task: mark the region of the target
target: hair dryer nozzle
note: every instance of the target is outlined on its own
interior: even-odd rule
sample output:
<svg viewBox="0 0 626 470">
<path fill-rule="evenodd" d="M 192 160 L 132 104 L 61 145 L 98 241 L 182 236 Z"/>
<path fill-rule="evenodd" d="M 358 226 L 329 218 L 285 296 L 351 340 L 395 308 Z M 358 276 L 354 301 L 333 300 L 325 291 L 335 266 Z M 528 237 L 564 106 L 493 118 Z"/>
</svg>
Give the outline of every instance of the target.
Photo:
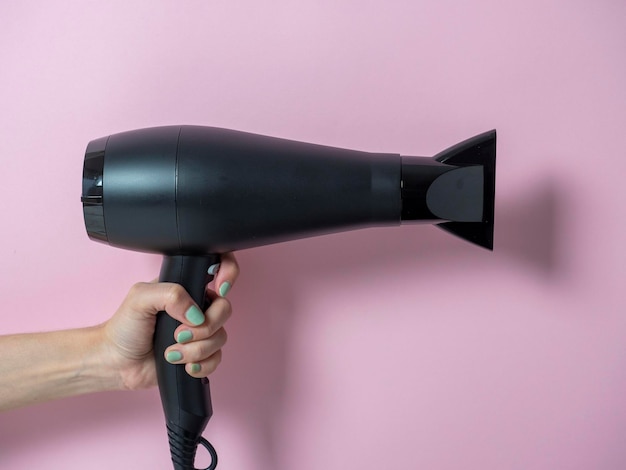
<svg viewBox="0 0 626 470">
<path fill-rule="evenodd" d="M 402 222 L 425 221 L 438 224 L 442 228 L 468 241 L 489 249 L 493 249 L 495 177 L 496 133 L 494 130 L 476 136 L 447 149 L 431 158 L 419 157 L 402 157 Z"/>
<path fill-rule="evenodd" d="M 496 142 L 496 131 L 492 130 L 466 140 L 437 154 L 434 159 L 442 163 L 464 167 L 479 165 L 483 170 L 482 207 L 482 216 L 480 221 L 470 222 L 464 222 L 452 221 L 439 224 L 440 227 L 466 240 L 493 251 L 494 215 L 495 186 Z"/>
</svg>

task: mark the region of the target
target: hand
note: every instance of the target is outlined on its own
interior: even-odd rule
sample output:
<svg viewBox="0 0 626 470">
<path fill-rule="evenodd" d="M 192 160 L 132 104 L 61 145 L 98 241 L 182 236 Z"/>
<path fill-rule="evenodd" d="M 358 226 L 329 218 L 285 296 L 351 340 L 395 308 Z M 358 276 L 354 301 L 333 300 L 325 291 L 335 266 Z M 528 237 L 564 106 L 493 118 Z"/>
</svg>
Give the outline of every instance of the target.
<svg viewBox="0 0 626 470">
<path fill-rule="evenodd" d="M 225 344 L 227 336 L 223 326 L 230 316 L 232 309 L 229 301 L 224 297 L 239 275 L 239 269 L 235 257 L 229 253 L 222 256 L 221 264 L 215 279 L 215 285 L 221 295 L 207 288 L 207 294 L 213 301 L 210 307 L 203 314 L 188 294 L 180 285 L 171 283 L 138 283 L 133 286 L 115 315 L 103 325 L 103 335 L 106 354 L 105 359 L 119 375 L 121 389 L 134 390 L 156 386 L 156 375 L 152 344 L 157 312 L 165 311 L 171 316 L 182 323 L 175 331 L 172 340 L 173 345 L 166 350 L 166 358 L 170 363 L 185 364 L 186 371 L 191 375 L 198 378 L 206 376 L 213 372 L 221 361 L 221 349 Z"/>
</svg>

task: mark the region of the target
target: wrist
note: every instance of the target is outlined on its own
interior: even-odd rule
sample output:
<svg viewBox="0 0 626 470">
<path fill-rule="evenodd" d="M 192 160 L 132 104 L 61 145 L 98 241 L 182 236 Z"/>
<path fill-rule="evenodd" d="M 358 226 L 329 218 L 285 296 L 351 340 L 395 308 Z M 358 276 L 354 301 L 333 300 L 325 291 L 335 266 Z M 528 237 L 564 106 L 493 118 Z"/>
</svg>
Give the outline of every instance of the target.
<svg viewBox="0 0 626 470">
<path fill-rule="evenodd" d="M 104 324 L 77 330 L 77 335 L 83 344 L 79 347 L 82 351 L 80 363 L 77 365 L 76 378 L 85 391 L 84 393 L 121 390 L 125 389 L 119 369 L 116 365 L 115 355 L 112 351 L 107 340 Z"/>
<path fill-rule="evenodd" d="M 119 389 L 121 381 L 107 358 L 105 344 L 101 327 L 86 328 L 40 333 L 25 334 L 0 337 L 0 348 L 4 353 L 3 360 L 0 364 L 0 373 L 6 386 L 0 388 L 0 410 L 11 409 L 51 400 L 89 393 Z"/>
</svg>

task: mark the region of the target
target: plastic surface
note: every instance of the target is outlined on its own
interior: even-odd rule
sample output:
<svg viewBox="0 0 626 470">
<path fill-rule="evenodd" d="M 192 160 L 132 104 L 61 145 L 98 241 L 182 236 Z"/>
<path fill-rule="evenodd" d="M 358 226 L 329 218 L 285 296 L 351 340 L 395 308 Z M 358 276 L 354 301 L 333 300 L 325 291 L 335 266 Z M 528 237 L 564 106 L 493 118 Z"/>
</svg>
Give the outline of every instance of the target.
<svg viewBox="0 0 626 470">
<path fill-rule="evenodd" d="M 174 330 L 181 324 L 164 312 L 159 312 L 157 316 L 154 340 L 154 352 L 159 389 L 165 417 L 174 468 L 178 470 L 187 470 L 193 467 L 195 452 L 201 436 L 213 412 L 210 391 L 209 380 L 193 378 L 185 370 L 183 365 L 169 364 L 164 357 L 164 350 L 174 342 Z M 214 277 L 206 272 L 211 265 L 219 262 L 219 256 L 214 255 L 206 256 L 166 256 L 163 260 L 159 281 L 178 283 L 186 289 L 194 300 L 204 311 L 210 304 L 205 293 L 205 286 Z"/>
<path fill-rule="evenodd" d="M 264 245 L 292 239 L 374 225 L 397 225 L 400 221 L 400 159 L 398 155 L 377 154 L 341 149 L 223 129 L 192 126 L 182 126 L 179 147 L 179 165 L 178 217 L 181 241 L 186 249 L 222 252 Z"/>
<path fill-rule="evenodd" d="M 328 233 L 365 227 L 396 225 L 402 221 L 453 222 L 480 224 L 463 226 L 470 232 L 461 236 L 482 246 L 491 247 L 493 235 L 493 192 L 495 173 L 495 131 L 474 137 L 431 158 L 372 153 L 329 147 L 217 128 L 194 126 L 167 126 L 126 132 L 92 141 L 87 148 L 83 178 L 83 203 L 85 222 L 90 237 L 117 246 L 136 250 L 169 254 L 220 253 Z M 484 180 L 475 171 L 456 169 L 475 165 L 484 166 Z M 453 170 L 453 176 L 439 177 Z"/>
<path fill-rule="evenodd" d="M 468 223 L 453 221 L 439 225 L 444 229 L 467 240 L 491 250 L 493 249 L 494 229 L 495 183 L 496 151 L 496 131 L 492 130 L 466 140 L 435 155 L 434 159 L 445 164 L 463 166 L 479 165 L 483 167 L 483 197 L 482 220 Z"/>
</svg>

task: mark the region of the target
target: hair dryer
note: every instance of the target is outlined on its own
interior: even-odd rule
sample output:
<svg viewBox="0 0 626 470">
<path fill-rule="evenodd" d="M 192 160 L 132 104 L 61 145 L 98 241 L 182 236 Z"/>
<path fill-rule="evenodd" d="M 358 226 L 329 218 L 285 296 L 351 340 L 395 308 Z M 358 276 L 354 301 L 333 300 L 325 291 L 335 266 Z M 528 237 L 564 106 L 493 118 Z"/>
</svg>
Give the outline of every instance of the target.
<svg viewBox="0 0 626 470">
<path fill-rule="evenodd" d="M 212 278 L 206 269 L 219 260 L 220 253 L 328 233 L 372 226 L 388 226 L 416 222 L 433 223 L 471 242 L 489 249 L 493 249 L 496 130 L 470 138 L 430 158 L 353 151 L 217 128 L 184 125 L 140 129 L 96 139 L 88 143 L 84 162 L 82 196 L 85 225 L 90 238 L 118 247 L 164 255 L 159 281 L 181 283 L 203 310 L 208 307 L 204 287 Z M 211 452 L 213 469 L 217 463 L 217 456 L 211 445 L 201 436 L 212 414 L 208 379 L 195 379 L 186 373 L 183 366 L 168 364 L 164 358 L 164 351 L 173 341 L 173 332 L 179 324 L 162 311 L 157 317 L 154 344 L 158 381 L 175 470 L 193 469 L 196 449 L 200 442 Z"/>
</svg>

